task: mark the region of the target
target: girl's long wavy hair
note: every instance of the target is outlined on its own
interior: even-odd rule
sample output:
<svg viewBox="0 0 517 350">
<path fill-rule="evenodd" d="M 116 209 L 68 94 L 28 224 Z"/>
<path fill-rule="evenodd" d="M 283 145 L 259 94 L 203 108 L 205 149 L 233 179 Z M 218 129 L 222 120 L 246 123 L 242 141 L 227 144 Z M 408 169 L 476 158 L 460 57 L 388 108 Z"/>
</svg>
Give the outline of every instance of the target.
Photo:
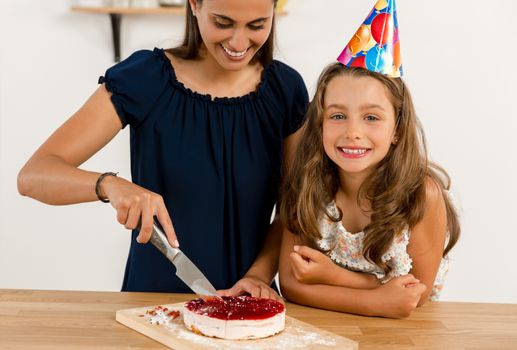
<svg viewBox="0 0 517 350">
<path fill-rule="evenodd" d="M 371 77 L 381 82 L 387 91 L 395 110 L 397 143 L 391 147 L 384 159 L 379 163 L 376 170 L 361 185 L 357 199 L 360 206 L 365 203 L 369 203 L 371 222 L 364 228 L 365 238 L 363 252 L 366 259 L 382 268 L 387 275 L 391 269 L 382 259 L 393 240 L 407 226 L 411 229 L 423 218 L 425 199 L 425 180 L 430 177 L 440 188 L 445 202 L 449 240 L 443 254 L 445 256 L 456 243 L 459 237 L 460 229 L 457 213 L 446 193 L 450 186 L 450 179 L 445 170 L 428 160 L 424 133 L 417 118 L 411 97 L 402 79 L 392 78 L 361 68 L 349 68 L 339 63 L 335 63 L 326 67 L 319 78 L 316 93 L 308 108 L 303 134 L 292 165 L 287 174 L 281 191 L 280 215 L 284 224 L 292 232 L 299 235 L 313 245 L 316 240 L 321 238 L 318 222 L 323 214 L 336 223 L 342 219 L 342 212 L 336 217 L 327 211 L 328 204 L 334 199 L 339 186 L 338 166 L 326 155 L 323 147 L 322 130 L 324 111 L 324 97 L 329 82 L 337 76 L 346 75 L 359 78 L 364 77 Z"/>
<path fill-rule="evenodd" d="M 181 45 L 174 48 L 168 49 L 166 51 L 181 59 L 194 60 L 199 58 L 199 52 L 201 45 L 203 42 L 199 29 L 196 17 L 192 14 L 192 9 L 188 0 L 186 2 L 186 18 L 185 23 L 186 23 L 184 39 Z M 271 31 L 268 38 L 257 53 L 255 55 L 251 61 L 252 63 L 259 62 L 265 68 L 273 59 L 275 28 L 275 13 L 272 19 Z M 203 0 L 196 0 L 197 5 L 202 5 Z M 278 0 L 272 0 L 275 8 Z"/>
</svg>

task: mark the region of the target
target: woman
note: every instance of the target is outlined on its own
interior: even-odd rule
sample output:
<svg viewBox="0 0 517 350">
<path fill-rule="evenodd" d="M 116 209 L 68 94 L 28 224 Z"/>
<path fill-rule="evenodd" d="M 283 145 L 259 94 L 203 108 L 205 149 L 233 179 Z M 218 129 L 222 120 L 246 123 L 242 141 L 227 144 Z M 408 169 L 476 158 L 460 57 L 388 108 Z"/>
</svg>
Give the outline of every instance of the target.
<svg viewBox="0 0 517 350">
<path fill-rule="evenodd" d="M 140 244 L 149 241 L 154 217 L 160 223 L 172 245 L 179 246 L 195 262 L 217 289 L 232 288 L 220 291 L 224 295 L 249 294 L 262 297 L 279 298 L 269 286 L 277 269 L 281 229 L 276 221 L 270 226 L 270 218 L 277 195 L 283 164 L 287 164 L 301 125 L 308 99 L 305 86 L 299 74 L 288 66 L 272 59 L 275 0 L 190 0 L 187 5 L 186 33 L 182 46 L 169 50 L 139 51 L 108 70 L 99 81 L 101 85 L 81 108 L 38 149 L 20 172 L 17 183 L 20 193 L 49 204 L 69 204 L 98 200 L 109 201 L 116 211 L 118 221 L 133 232 L 122 291 L 189 292 L 188 288 L 174 275 L 172 266 L 152 245 Z M 125 125 L 130 125 L 132 182 L 107 173 L 79 170 L 79 166 L 107 144 Z"/>
</svg>

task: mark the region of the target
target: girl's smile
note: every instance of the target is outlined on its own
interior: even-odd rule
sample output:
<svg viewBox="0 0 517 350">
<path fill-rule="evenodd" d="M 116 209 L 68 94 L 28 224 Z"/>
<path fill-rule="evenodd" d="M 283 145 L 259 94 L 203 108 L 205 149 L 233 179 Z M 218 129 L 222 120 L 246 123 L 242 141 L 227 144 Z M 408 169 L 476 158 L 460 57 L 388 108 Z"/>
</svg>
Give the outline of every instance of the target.
<svg viewBox="0 0 517 350">
<path fill-rule="evenodd" d="M 344 146 L 345 147 L 338 147 L 338 149 L 342 155 L 343 157 L 352 159 L 357 158 L 361 158 L 367 156 L 371 149 L 369 148 L 352 147 L 348 147 Z"/>
</svg>

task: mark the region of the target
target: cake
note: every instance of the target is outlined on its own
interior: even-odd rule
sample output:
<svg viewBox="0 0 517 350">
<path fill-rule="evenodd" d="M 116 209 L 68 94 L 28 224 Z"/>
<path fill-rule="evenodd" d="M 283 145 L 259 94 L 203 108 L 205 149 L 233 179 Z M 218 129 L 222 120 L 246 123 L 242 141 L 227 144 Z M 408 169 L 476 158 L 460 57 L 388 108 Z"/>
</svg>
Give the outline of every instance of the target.
<svg viewBox="0 0 517 350">
<path fill-rule="evenodd" d="M 285 326 L 285 308 L 283 304 L 275 300 L 245 296 L 231 297 L 197 299 L 187 302 L 184 307 L 183 316 L 184 323 L 187 328 L 194 332 L 205 336 L 226 339 L 238 340 L 239 339 L 255 339 L 269 337 L 282 331 Z"/>
</svg>

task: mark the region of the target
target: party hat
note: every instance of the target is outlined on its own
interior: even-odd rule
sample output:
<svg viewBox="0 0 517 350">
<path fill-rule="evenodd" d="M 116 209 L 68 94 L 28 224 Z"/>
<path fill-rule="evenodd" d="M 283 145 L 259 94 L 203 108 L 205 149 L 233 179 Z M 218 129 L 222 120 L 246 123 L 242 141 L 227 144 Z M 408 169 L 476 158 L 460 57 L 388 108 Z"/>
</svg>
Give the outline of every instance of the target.
<svg viewBox="0 0 517 350">
<path fill-rule="evenodd" d="M 346 66 L 351 67 L 360 67 L 392 77 L 401 77 L 403 73 L 400 54 L 400 45 L 395 0 L 378 0 L 375 6 L 339 56 L 337 60 Z"/>
</svg>

